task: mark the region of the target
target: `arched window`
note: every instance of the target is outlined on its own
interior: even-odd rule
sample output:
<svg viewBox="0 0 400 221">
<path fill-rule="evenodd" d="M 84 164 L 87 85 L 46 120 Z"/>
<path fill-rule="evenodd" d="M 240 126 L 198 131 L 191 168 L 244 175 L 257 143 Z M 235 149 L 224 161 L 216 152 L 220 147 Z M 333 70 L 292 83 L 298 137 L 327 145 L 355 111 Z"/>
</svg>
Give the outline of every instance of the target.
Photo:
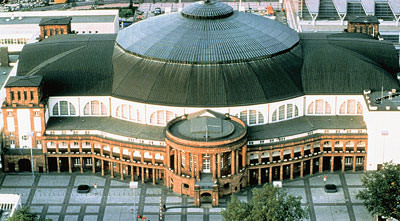
<svg viewBox="0 0 400 221">
<path fill-rule="evenodd" d="M 117 106 L 116 111 L 116 117 L 122 118 L 125 119 L 129 119 L 129 120 L 137 122 L 140 121 L 140 114 L 139 110 L 134 107 L 135 106 L 124 104 Z"/>
<path fill-rule="evenodd" d="M 253 125 L 260 124 L 264 123 L 264 117 L 262 113 L 258 111 L 254 110 L 243 110 L 245 111 L 241 111 L 239 114 L 235 115 L 242 120 L 242 121 L 248 125 Z"/>
<path fill-rule="evenodd" d="M 364 142 L 360 142 L 358 143 L 357 144 L 357 151 L 365 151 L 366 145 L 366 143 Z"/>
<path fill-rule="evenodd" d="M 297 117 L 299 113 L 298 112 L 298 108 L 296 105 L 290 104 L 286 104 L 288 105 L 282 105 L 278 107 L 279 108 L 275 110 L 272 115 L 272 122 L 288 119 L 295 117 Z"/>
<path fill-rule="evenodd" d="M 331 111 L 331 106 L 328 102 L 321 99 L 319 99 L 310 103 L 307 109 L 307 114 L 331 114 L 332 110 Z"/>
<path fill-rule="evenodd" d="M 84 107 L 84 115 L 96 115 L 100 116 L 103 115 L 107 115 L 107 109 L 104 103 L 101 102 L 97 100 L 95 100 L 87 103 Z"/>
<path fill-rule="evenodd" d="M 341 104 L 339 110 L 339 114 L 361 114 L 363 113 L 362 106 L 360 102 L 357 102 L 353 99 L 345 101 Z"/>
<path fill-rule="evenodd" d="M 164 125 L 171 120 L 177 117 L 178 116 L 174 113 L 170 111 L 160 110 L 157 111 L 152 113 L 150 117 L 150 124 L 163 125 Z"/>
<path fill-rule="evenodd" d="M 76 115 L 75 107 L 74 106 L 71 102 L 65 101 L 58 101 L 53 107 L 53 112 L 52 112 L 54 116 L 72 116 Z"/>
</svg>

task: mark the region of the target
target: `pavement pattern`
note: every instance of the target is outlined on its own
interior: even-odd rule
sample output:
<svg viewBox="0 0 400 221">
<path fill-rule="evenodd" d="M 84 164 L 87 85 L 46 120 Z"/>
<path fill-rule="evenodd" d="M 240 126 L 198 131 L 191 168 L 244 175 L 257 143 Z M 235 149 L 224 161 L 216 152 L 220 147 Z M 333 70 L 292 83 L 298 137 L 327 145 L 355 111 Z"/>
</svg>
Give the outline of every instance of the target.
<svg viewBox="0 0 400 221">
<path fill-rule="evenodd" d="M 195 207 L 193 198 L 177 194 L 160 184 L 156 185 L 139 183 L 139 189 L 129 189 L 129 180 L 122 181 L 108 177 L 102 177 L 98 174 L 64 173 L 35 174 L 34 178 L 31 174 L 8 174 L 0 173 L 0 193 L 12 193 L 21 195 L 22 204 L 30 206 L 31 211 L 37 213 L 40 217 L 63 221 L 86 221 L 109 220 L 118 221 L 135 220 L 136 214 L 146 217 L 146 220 L 170 220 L 195 221 L 199 220 L 212 221 L 222 220 L 221 211 L 226 207 L 229 197 L 220 198 L 220 207 L 214 208 L 209 206 Z M 360 200 L 355 197 L 358 191 L 362 189 L 361 182 L 362 173 L 326 173 L 283 182 L 283 187 L 291 194 L 302 197 L 302 205 L 309 208 L 309 220 L 316 221 L 340 221 L 355 220 L 366 221 L 373 220 Z M 332 183 L 338 186 L 338 193 L 325 193 L 323 188 L 324 184 L 323 175 L 327 176 L 327 183 Z M 246 188 L 235 195 L 241 200 L 247 202 L 251 197 L 251 188 Z M 85 194 L 77 193 L 77 186 L 85 183 L 91 187 L 90 192 Z M 160 207 L 163 203 L 168 208 L 166 212 L 160 214 Z"/>
</svg>

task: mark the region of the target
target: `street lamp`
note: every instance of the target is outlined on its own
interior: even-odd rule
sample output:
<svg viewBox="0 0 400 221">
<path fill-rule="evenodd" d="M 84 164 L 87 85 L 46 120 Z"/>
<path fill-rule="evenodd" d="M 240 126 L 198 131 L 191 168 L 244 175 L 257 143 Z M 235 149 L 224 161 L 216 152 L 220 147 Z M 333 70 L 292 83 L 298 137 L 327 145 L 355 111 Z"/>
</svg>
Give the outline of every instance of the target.
<svg viewBox="0 0 400 221">
<path fill-rule="evenodd" d="M 31 142 L 28 146 L 30 148 L 31 160 L 31 164 L 32 176 L 34 179 L 34 170 L 33 155 L 33 149 L 32 144 Z M 29 136 L 31 139 L 33 136 L 33 132 L 29 133 L 27 133 L 27 134 L 23 136 L 23 140 L 29 140 Z"/>
</svg>

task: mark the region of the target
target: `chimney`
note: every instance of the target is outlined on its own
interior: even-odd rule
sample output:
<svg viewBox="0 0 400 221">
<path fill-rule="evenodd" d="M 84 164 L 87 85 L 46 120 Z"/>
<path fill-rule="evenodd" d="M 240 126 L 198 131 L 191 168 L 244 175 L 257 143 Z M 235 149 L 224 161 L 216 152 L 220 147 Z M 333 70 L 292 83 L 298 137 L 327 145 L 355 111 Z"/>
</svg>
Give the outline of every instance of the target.
<svg viewBox="0 0 400 221">
<path fill-rule="evenodd" d="M 8 47 L 0 47 L 0 67 L 8 67 L 9 65 L 9 60 Z"/>
</svg>

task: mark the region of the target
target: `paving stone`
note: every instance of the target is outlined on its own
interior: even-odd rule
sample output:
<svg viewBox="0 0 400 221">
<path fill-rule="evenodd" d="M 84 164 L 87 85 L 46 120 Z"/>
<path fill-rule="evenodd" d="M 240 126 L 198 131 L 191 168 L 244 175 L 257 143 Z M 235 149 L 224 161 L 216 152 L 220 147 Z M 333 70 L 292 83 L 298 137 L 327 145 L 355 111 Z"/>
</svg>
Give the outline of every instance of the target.
<svg viewBox="0 0 400 221">
<path fill-rule="evenodd" d="M 145 198 L 145 202 L 146 204 L 153 203 L 160 203 L 161 196 L 157 197 L 150 197 L 146 196 Z"/>
<path fill-rule="evenodd" d="M 344 175 L 347 185 L 362 185 L 361 178 L 365 175 L 362 173 L 358 173 L 354 174 L 344 174 Z"/>
<path fill-rule="evenodd" d="M 144 211 L 143 209 L 144 213 L 149 212 L 156 213 L 154 212 L 159 212 L 160 207 L 158 206 L 144 206 Z"/>
<path fill-rule="evenodd" d="M 357 221 L 371 221 L 375 220 L 368 212 L 368 210 L 363 206 L 353 206 L 354 213 Z"/>
<path fill-rule="evenodd" d="M 223 220 L 221 215 L 209 215 L 209 220 L 216 221 L 222 221 Z"/>
<path fill-rule="evenodd" d="M 98 216 L 96 215 L 85 215 L 83 219 L 83 221 L 97 221 L 98 220 Z"/>
<path fill-rule="evenodd" d="M 173 208 L 169 209 L 169 207 L 166 212 L 167 213 L 180 213 L 182 210 L 182 208 Z"/>
<path fill-rule="evenodd" d="M 129 183 L 124 182 L 116 180 L 111 180 L 110 186 L 114 187 L 115 186 L 122 186 L 129 187 Z"/>
<path fill-rule="evenodd" d="M 131 220 L 134 215 L 134 211 L 131 206 L 106 206 L 104 213 L 103 221 L 104 220 Z"/>
<path fill-rule="evenodd" d="M 133 203 L 134 198 L 135 198 L 135 202 L 138 203 L 139 201 L 140 191 L 139 189 L 135 189 L 135 197 L 134 197 L 133 190 L 128 188 L 111 188 L 109 191 L 107 199 L 107 203 Z"/>
<path fill-rule="evenodd" d="M 62 206 L 49 206 L 47 212 L 48 213 L 60 213 L 62 209 Z"/>
<path fill-rule="evenodd" d="M 226 210 L 223 208 L 210 208 L 209 211 L 211 213 L 219 213 L 223 210 Z"/>
<path fill-rule="evenodd" d="M 98 187 L 103 187 L 105 184 L 106 179 L 102 177 L 87 175 L 77 175 L 75 179 L 74 186 L 78 186 L 84 184 L 88 185 L 92 187 L 93 187 L 94 183 L 96 183 Z"/>
<path fill-rule="evenodd" d="M 340 178 L 338 174 L 320 174 L 309 178 L 309 182 L 311 187 L 316 186 L 324 186 L 325 184 L 325 182 L 323 180 L 324 175 L 328 177 L 327 178 L 326 184 L 334 184 L 338 186 L 342 185 L 341 184 Z"/>
<path fill-rule="evenodd" d="M 41 175 L 40 178 L 38 185 L 39 186 L 68 186 L 71 176 L 65 176 L 61 175 L 57 176 L 51 175 Z"/>
<path fill-rule="evenodd" d="M 314 203 L 343 203 L 345 202 L 342 188 L 338 188 L 336 193 L 327 193 L 325 192 L 323 187 L 319 187 L 321 188 L 311 188 L 312 199 Z"/>
<path fill-rule="evenodd" d="M 314 206 L 316 217 L 317 220 L 330 221 L 344 221 L 349 220 L 349 216 L 348 214 L 347 207 L 343 206 Z"/>
<path fill-rule="evenodd" d="M 187 208 L 187 212 L 190 213 L 200 213 L 204 212 L 203 208 Z"/>
<path fill-rule="evenodd" d="M 359 199 L 357 199 L 356 195 L 357 195 L 359 191 L 363 190 L 365 188 L 348 188 L 349 193 L 350 197 L 352 203 L 362 203 L 363 201 Z"/>
<path fill-rule="evenodd" d="M 152 220 L 157 221 L 159 220 L 159 215 L 149 214 L 143 214 L 143 217 L 146 217 L 146 220 L 154 221 Z"/>
<path fill-rule="evenodd" d="M 74 188 L 72 191 L 70 198 L 69 203 L 78 203 L 83 204 L 88 203 L 101 203 L 101 201 L 103 193 L 104 190 L 102 188 L 92 189 L 91 189 L 89 193 L 77 193 L 77 188 Z"/>
<path fill-rule="evenodd" d="M 181 203 L 182 202 L 182 198 L 178 197 L 176 197 L 168 196 L 166 200 L 166 203 Z"/>
<path fill-rule="evenodd" d="M 35 193 L 34 196 L 32 203 L 35 204 L 52 204 L 50 203 L 58 204 L 63 203 L 66 193 L 67 190 L 62 188 L 38 188 Z"/>
<path fill-rule="evenodd" d="M 288 186 L 304 186 L 305 184 L 304 185 L 304 180 L 300 179 L 302 180 L 287 181 L 283 182 L 283 187 Z"/>
<path fill-rule="evenodd" d="M 21 197 L 21 202 L 22 204 L 26 204 L 30 193 L 30 189 L 24 188 L 10 188 L 4 187 L 6 188 L 1 188 L 0 191 L 1 194 L 19 194 Z"/>
<path fill-rule="evenodd" d="M 168 220 L 179 221 L 181 220 L 181 215 L 165 215 L 165 220 L 170 221 Z"/>
<path fill-rule="evenodd" d="M 67 213 L 80 213 L 80 211 L 81 207 L 79 206 L 68 206 L 66 212 Z"/>
<path fill-rule="evenodd" d="M 77 221 L 79 216 L 77 215 L 65 215 L 64 221 Z"/>
<path fill-rule="evenodd" d="M 187 220 L 192 221 L 203 221 L 203 215 L 187 215 Z"/>
<path fill-rule="evenodd" d="M 45 219 L 46 217 L 46 219 L 50 219 L 54 221 L 59 220 L 59 215 L 46 215 Z"/>
<path fill-rule="evenodd" d="M 146 193 L 146 194 L 155 195 L 160 195 L 162 191 L 161 190 L 160 188 L 147 188 Z"/>
<path fill-rule="evenodd" d="M 32 186 L 34 179 L 31 175 L 6 175 L 6 176 L 3 182 L 2 186 L 6 187 L 8 186 L 12 187 L 25 186 Z"/>
<path fill-rule="evenodd" d="M 101 207 L 97 206 L 87 206 L 86 209 L 85 213 L 98 213 L 99 212 L 99 208 Z"/>
</svg>

